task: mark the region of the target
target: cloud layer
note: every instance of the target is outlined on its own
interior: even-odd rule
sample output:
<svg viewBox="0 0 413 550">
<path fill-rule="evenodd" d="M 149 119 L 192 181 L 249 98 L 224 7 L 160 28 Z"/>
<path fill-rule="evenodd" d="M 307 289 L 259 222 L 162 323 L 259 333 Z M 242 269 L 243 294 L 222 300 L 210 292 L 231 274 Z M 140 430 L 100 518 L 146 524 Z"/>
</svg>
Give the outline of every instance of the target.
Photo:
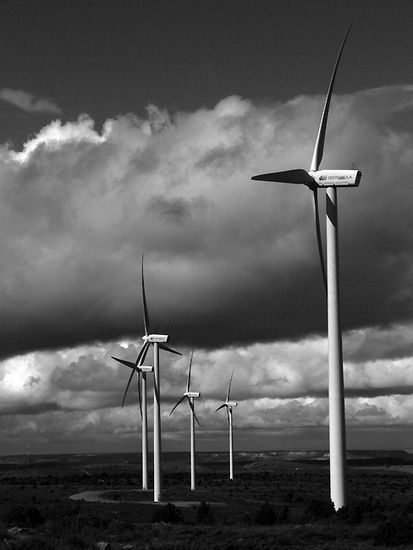
<svg viewBox="0 0 413 550">
<path fill-rule="evenodd" d="M 132 357 L 137 353 L 133 343 L 142 333 L 138 256 L 145 251 L 145 275 L 152 327 L 170 334 L 172 346 L 197 347 L 193 387 L 204 394 L 198 410 L 208 438 L 225 425 L 225 417 L 209 413 L 223 397 L 231 369 L 235 365 L 234 398 L 241 402 L 237 410 L 238 427 L 270 434 L 279 429 L 287 443 L 300 430 L 318 429 L 319 441 L 326 441 L 327 399 L 325 300 L 317 254 L 309 192 L 305 188 L 250 182 L 250 176 L 261 172 L 294 168 L 308 168 L 323 98 L 300 96 L 286 103 L 261 106 L 235 96 L 224 99 L 215 108 L 171 115 L 151 105 L 143 118 L 130 114 L 109 119 L 99 132 L 86 114 L 67 124 L 57 120 L 46 126 L 18 152 L 4 146 L 0 151 L 0 252 L 2 259 L 0 306 L 3 361 L 0 366 L 2 422 L 11 442 L 31 433 L 57 444 L 61 431 L 86 440 L 91 433 L 135 438 L 137 418 L 118 407 L 125 382 L 125 372 L 109 358 L 113 354 Z M 343 326 L 346 330 L 345 347 L 348 421 L 354 427 L 408 426 L 413 380 L 409 372 L 412 354 L 412 277 L 413 137 L 405 123 L 413 108 L 413 86 L 397 86 L 334 97 L 322 167 L 359 168 L 363 173 L 360 188 L 339 191 Z M 162 390 L 168 407 L 178 398 L 184 385 L 187 359 L 166 359 Z M 171 418 L 165 410 L 165 426 L 172 440 L 184 421 L 185 410 L 177 410 Z"/>
<path fill-rule="evenodd" d="M 315 244 L 310 197 L 306 188 L 250 182 L 250 175 L 268 170 L 308 166 L 322 99 L 300 96 L 285 104 L 258 106 L 234 96 L 223 100 L 213 110 L 201 109 L 194 113 L 178 113 L 173 117 L 151 106 L 145 119 L 128 114 L 106 122 L 100 134 L 86 115 L 71 123 L 55 121 L 44 128 L 17 153 L 4 147 L 1 153 L 0 215 L 2 268 L 1 317 L 8 320 L 1 328 L 4 356 L 41 348 L 52 348 L 137 334 L 141 329 L 139 303 L 137 254 L 146 253 L 147 289 L 151 316 L 181 344 L 211 347 L 320 334 L 325 332 L 325 304 Z M 340 191 L 341 255 L 343 321 L 346 329 L 386 324 L 411 319 L 412 234 L 410 220 L 413 199 L 410 190 L 413 169 L 412 134 L 397 128 L 398 115 L 411 112 L 413 89 L 407 86 L 378 89 L 334 98 L 323 167 L 358 167 L 364 172 L 360 188 Z"/>
<path fill-rule="evenodd" d="M 197 350 L 194 356 L 191 389 L 202 393 L 195 406 L 201 423 L 199 434 L 201 447 L 225 449 L 226 416 L 214 411 L 224 399 L 231 371 L 235 369 L 231 397 L 239 403 L 235 415 L 239 448 L 267 448 L 327 446 L 328 408 L 327 342 L 325 338 L 314 337 L 295 342 L 286 341 L 215 350 Z M 104 345 L 86 346 L 52 352 L 36 352 L 4 361 L 0 365 L 0 428 L 9 445 L 18 445 L 24 436 L 36 449 L 40 441 L 49 449 L 57 445 L 73 450 L 91 437 L 100 450 L 109 450 L 114 438 L 120 438 L 126 448 L 133 449 L 139 429 L 139 419 L 136 382 L 133 382 L 125 408 L 119 407 L 130 370 L 110 359 L 112 354 L 132 361 L 139 350 L 133 342 L 108 342 Z M 412 331 L 412 327 L 395 326 L 384 331 L 376 329 L 346 333 L 344 338 L 346 403 L 347 424 L 350 447 L 392 446 L 410 448 L 411 440 L 408 429 L 413 422 L 411 415 L 413 384 L 411 343 L 399 341 L 394 357 L 363 359 L 366 350 L 377 341 L 390 349 L 400 333 Z M 188 434 L 188 409 L 185 402 L 169 416 L 170 411 L 185 389 L 189 350 L 184 350 L 183 358 L 162 354 L 162 409 L 163 427 L 169 450 L 183 448 Z M 150 376 L 148 394 L 150 425 L 152 414 L 152 382 Z M 390 442 L 382 434 L 393 428 L 401 432 Z"/>
</svg>

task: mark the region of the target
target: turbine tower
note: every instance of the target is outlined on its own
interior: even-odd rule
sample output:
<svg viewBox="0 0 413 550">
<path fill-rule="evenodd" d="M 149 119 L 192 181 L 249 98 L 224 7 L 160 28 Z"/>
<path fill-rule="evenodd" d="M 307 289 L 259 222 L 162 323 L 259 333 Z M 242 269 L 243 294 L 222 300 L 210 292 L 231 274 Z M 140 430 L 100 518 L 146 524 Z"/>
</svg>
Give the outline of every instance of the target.
<svg viewBox="0 0 413 550">
<path fill-rule="evenodd" d="M 230 392 L 234 370 L 233 368 L 231 375 L 228 386 L 226 398 L 225 402 L 217 408 L 215 412 L 216 412 L 225 407 L 227 411 L 227 415 L 229 438 L 229 466 L 230 474 L 229 476 L 230 480 L 233 480 L 233 430 L 232 409 L 237 406 L 238 402 L 230 401 Z"/>
<path fill-rule="evenodd" d="M 330 495 L 336 510 L 346 505 L 347 501 L 346 489 L 346 450 L 343 371 L 342 340 L 339 303 L 338 240 L 338 220 L 337 187 L 358 187 L 361 177 L 361 172 L 357 170 L 319 170 L 323 154 L 329 108 L 336 74 L 344 46 L 350 31 L 350 25 L 342 42 L 333 71 L 326 97 L 313 155 L 309 171 L 298 169 L 259 175 L 252 178 L 253 180 L 306 185 L 313 193 L 315 221 L 319 253 L 323 274 L 324 283 L 327 289 L 328 313 L 328 347 L 329 369 L 329 428 L 330 450 Z M 320 233 L 317 192 L 318 188 L 326 188 L 326 231 L 327 253 L 327 276 L 325 272 L 322 243 Z"/>
<path fill-rule="evenodd" d="M 160 400 L 161 395 L 160 388 L 159 349 L 178 355 L 182 354 L 165 345 L 168 340 L 168 335 L 151 333 L 150 328 L 149 317 L 145 290 L 144 273 L 144 267 L 143 269 L 144 258 L 142 254 L 141 269 L 141 278 L 143 309 L 143 317 L 145 334 L 142 336 L 143 344 L 139 352 L 128 381 L 124 394 L 122 406 L 124 405 L 127 393 L 132 379 L 135 372 L 139 373 L 138 366 L 144 362 L 147 354 L 151 345 L 153 346 L 154 393 L 153 434 L 154 456 L 154 502 L 160 502 L 162 497 L 161 460 L 161 423 Z"/>
<path fill-rule="evenodd" d="M 186 390 L 182 397 L 178 401 L 171 410 L 170 416 L 173 412 L 184 400 L 186 398 L 191 411 L 190 424 L 190 438 L 191 446 L 190 450 L 191 472 L 191 491 L 195 491 L 196 486 L 195 471 L 195 421 L 200 425 L 199 421 L 195 413 L 194 404 L 194 399 L 200 397 L 200 392 L 190 391 L 191 374 L 193 355 L 193 350 L 190 357 L 188 372 Z"/>
<path fill-rule="evenodd" d="M 145 366 L 141 364 L 143 359 L 141 358 L 138 364 L 137 360 L 135 363 L 112 356 L 113 359 L 122 364 L 137 372 L 138 384 L 139 405 L 141 420 L 141 437 L 142 487 L 143 491 L 148 489 L 148 463 L 147 430 L 147 373 L 153 372 L 153 366 Z"/>
</svg>

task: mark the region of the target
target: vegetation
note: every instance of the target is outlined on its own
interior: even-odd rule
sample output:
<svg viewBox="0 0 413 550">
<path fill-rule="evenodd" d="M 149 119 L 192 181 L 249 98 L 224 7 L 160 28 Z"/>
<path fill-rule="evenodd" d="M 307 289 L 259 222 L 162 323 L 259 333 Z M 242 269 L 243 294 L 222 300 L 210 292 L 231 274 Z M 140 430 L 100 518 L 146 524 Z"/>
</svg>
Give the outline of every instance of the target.
<svg viewBox="0 0 413 550">
<path fill-rule="evenodd" d="M 236 462 L 236 476 L 233 482 L 228 481 L 226 463 L 210 455 L 201 457 L 197 483 L 199 488 L 195 494 L 189 490 L 189 475 L 181 467 L 181 458 L 167 461 L 163 481 L 165 505 L 153 505 L 151 492 L 139 492 L 139 465 L 121 455 L 99 456 L 90 457 L 66 457 L 42 463 L 40 459 L 0 465 L 0 549 L 63 550 L 76 549 L 129 550 L 145 548 L 149 550 L 195 549 L 237 550 L 256 549 L 361 550 L 394 548 L 406 550 L 413 548 L 413 491 L 411 466 L 393 462 L 380 464 L 377 455 L 372 462 L 357 463 L 349 467 L 349 505 L 336 513 L 329 499 L 328 467 L 319 461 L 262 460 L 243 455 Z M 106 503 L 69 500 L 72 494 L 88 491 L 101 491 L 114 502 Z M 181 507 L 180 502 L 195 503 Z"/>
<path fill-rule="evenodd" d="M 173 503 L 168 503 L 166 506 L 162 506 L 156 509 L 152 516 L 152 522 L 154 523 L 158 522 L 167 523 L 177 523 L 182 521 L 182 514 L 179 508 L 177 508 Z"/>
</svg>

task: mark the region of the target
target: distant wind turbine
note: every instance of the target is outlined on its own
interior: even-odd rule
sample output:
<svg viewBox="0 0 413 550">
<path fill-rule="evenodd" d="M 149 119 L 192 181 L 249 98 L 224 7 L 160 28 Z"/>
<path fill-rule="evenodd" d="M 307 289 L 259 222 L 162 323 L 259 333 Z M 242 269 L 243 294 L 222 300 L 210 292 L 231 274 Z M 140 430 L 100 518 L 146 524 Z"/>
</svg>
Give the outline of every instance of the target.
<svg viewBox="0 0 413 550">
<path fill-rule="evenodd" d="M 231 386 L 234 372 L 233 368 L 231 375 L 228 386 L 226 398 L 225 402 L 216 409 L 216 412 L 226 407 L 228 424 L 229 438 L 229 456 L 230 480 L 233 480 L 233 432 L 232 409 L 239 403 L 230 400 L 230 396 Z"/>
<path fill-rule="evenodd" d="M 182 397 L 178 401 L 171 410 L 170 416 L 173 412 L 186 398 L 191 411 L 190 424 L 190 435 L 191 447 L 190 451 L 191 469 L 191 491 L 195 491 L 196 486 L 195 473 L 195 421 L 200 425 L 199 421 L 195 413 L 194 404 L 194 399 L 200 397 L 200 392 L 190 391 L 191 378 L 191 374 L 193 355 L 194 352 L 192 350 L 189 363 L 186 390 Z"/>
<path fill-rule="evenodd" d="M 142 466 L 142 490 L 148 490 L 148 460 L 147 437 L 147 373 L 153 372 L 153 366 L 146 366 L 142 365 L 143 357 L 140 358 L 139 362 L 136 361 L 135 363 L 112 356 L 113 359 L 137 372 L 138 382 L 138 386 L 139 404 L 141 420 L 141 450 L 142 460 L 141 458 Z"/>
<path fill-rule="evenodd" d="M 154 502 L 160 502 L 162 497 L 161 460 L 161 439 L 160 388 L 159 355 L 159 349 L 175 354 L 180 355 L 182 354 L 165 345 L 168 340 L 168 335 L 150 333 L 150 327 L 148 310 L 145 290 L 144 273 L 144 257 L 142 254 L 141 269 L 141 277 L 144 327 L 145 333 L 142 337 L 144 343 L 139 352 L 127 384 L 124 394 L 122 406 L 124 405 L 127 393 L 131 382 L 135 372 L 139 372 L 137 367 L 144 362 L 151 345 L 153 345 L 154 396 L 154 416 L 153 420 L 154 424 L 153 433 L 154 457 Z"/>
<path fill-rule="evenodd" d="M 350 25 L 342 42 L 334 68 L 328 89 L 312 159 L 309 171 L 298 169 L 259 175 L 252 178 L 253 180 L 306 185 L 313 193 L 315 221 L 319 253 L 323 274 L 324 283 L 327 288 L 328 312 L 329 372 L 329 422 L 330 444 L 330 494 L 336 510 L 346 505 L 347 500 L 346 489 L 346 453 L 344 396 L 342 341 L 339 302 L 338 241 L 338 220 L 337 187 L 358 187 L 361 177 L 361 172 L 357 170 L 319 170 L 323 154 L 329 108 L 336 74 L 344 46 L 350 31 Z M 321 236 L 320 232 L 317 191 L 319 187 L 326 188 L 326 231 L 327 253 L 327 276 L 325 271 Z"/>
</svg>

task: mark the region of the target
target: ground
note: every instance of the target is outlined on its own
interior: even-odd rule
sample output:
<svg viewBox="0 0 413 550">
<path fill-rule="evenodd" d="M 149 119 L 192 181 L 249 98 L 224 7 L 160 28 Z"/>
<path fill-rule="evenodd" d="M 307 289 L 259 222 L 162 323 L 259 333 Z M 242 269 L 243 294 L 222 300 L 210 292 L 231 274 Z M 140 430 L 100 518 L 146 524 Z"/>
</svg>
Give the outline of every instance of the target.
<svg viewBox="0 0 413 550">
<path fill-rule="evenodd" d="M 335 514 L 330 502 L 328 461 L 323 453 L 236 453 L 235 480 L 229 481 L 226 453 L 199 453 L 197 459 L 197 492 L 189 491 L 189 461 L 186 453 L 166 453 L 163 458 L 163 481 L 162 504 L 154 505 L 152 491 L 140 492 L 140 463 L 136 456 L 128 454 L 68 455 L 26 457 L 0 457 L 0 548 L 56 550 L 98 548 L 105 550 L 160 549 L 226 549 L 289 549 L 360 550 L 393 546 L 403 549 L 413 548 L 413 454 L 394 452 L 348 453 L 349 506 Z M 112 502 L 90 502 L 70 499 L 74 494 L 96 490 L 103 498 Z"/>
</svg>

